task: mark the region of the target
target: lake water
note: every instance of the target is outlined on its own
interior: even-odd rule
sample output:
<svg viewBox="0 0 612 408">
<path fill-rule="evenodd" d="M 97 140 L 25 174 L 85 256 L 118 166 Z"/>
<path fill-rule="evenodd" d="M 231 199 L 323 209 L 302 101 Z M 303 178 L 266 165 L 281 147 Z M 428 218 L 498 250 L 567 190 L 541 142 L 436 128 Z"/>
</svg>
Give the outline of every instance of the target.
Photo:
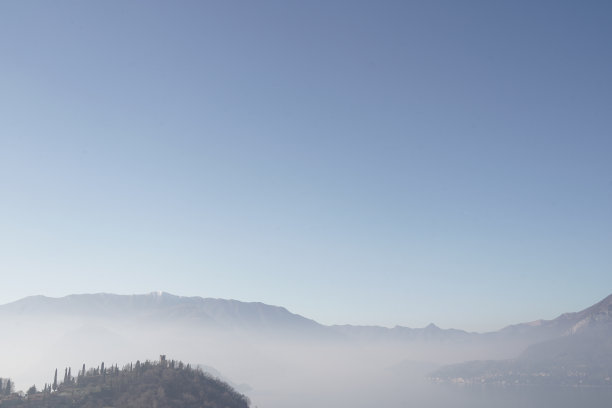
<svg viewBox="0 0 612 408">
<path fill-rule="evenodd" d="M 405 394 L 405 401 L 397 400 L 394 405 L 398 408 L 416 407 L 425 408 L 558 408 L 612 408 L 612 389 L 590 388 L 533 387 L 456 386 L 440 385 L 430 385 L 418 390 L 413 395 Z"/>
<path fill-rule="evenodd" d="M 266 395 L 260 395 L 254 399 L 252 407 L 267 408 L 310 408 L 314 407 L 325 408 L 477 408 L 612 408 L 612 389 L 580 388 L 540 387 L 454 386 L 415 382 L 396 384 L 389 383 L 372 387 L 365 384 L 350 389 L 342 387 L 336 390 L 305 387 L 286 394 L 278 390 L 271 391 Z"/>
</svg>

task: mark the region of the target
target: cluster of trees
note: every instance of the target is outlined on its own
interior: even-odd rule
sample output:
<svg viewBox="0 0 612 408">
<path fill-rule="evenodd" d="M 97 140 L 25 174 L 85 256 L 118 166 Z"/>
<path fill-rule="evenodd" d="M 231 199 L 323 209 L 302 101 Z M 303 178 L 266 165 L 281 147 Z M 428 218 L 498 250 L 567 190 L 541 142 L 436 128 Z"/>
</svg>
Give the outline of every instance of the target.
<svg viewBox="0 0 612 408">
<path fill-rule="evenodd" d="M 10 378 L 6 379 L 0 378 L 0 396 L 6 396 L 11 395 L 14 390 L 14 385 Z"/>
<path fill-rule="evenodd" d="M 84 365 L 75 378 L 71 375 L 71 368 L 65 368 L 63 381 L 58 381 L 58 373 L 56 369 L 53 382 L 45 385 L 42 391 L 37 391 L 33 385 L 25 396 L 17 397 L 14 393 L 10 400 L 0 398 L 0 405 L 4 408 L 99 408 L 111 406 L 127 406 L 135 408 L 145 407 L 218 408 L 249 408 L 248 398 L 237 392 L 229 385 L 201 371 L 179 361 L 166 360 L 165 356 L 161 356 L 160 360 L 131 363 L 120 368 L 116 365 L 107 367 L 103 363 L 98 367 L 86 369 Z"/>
</svg>

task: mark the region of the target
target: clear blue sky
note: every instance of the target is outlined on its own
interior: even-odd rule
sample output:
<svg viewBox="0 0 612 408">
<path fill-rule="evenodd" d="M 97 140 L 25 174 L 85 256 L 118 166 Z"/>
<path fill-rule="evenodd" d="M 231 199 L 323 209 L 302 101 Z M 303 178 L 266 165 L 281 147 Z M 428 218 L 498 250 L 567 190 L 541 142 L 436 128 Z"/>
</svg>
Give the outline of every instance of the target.
<svg viewBox="0 0 612 408">
<path fill-rule="evenodd" d="M 0 304 L 33 294 L 56 296 L 87 292 L 142 293 L 160 289 L 179 295 L 231 298 L 275 304 L 327 324 L 338 323 L 423 326 L 432 321 L 442 327 L 485 330 L 583 308 L 612 293 L 612 6 L 610 2 L 514 1 L 241 1 L 14 1 L 0 3 Z"/>
</svg>

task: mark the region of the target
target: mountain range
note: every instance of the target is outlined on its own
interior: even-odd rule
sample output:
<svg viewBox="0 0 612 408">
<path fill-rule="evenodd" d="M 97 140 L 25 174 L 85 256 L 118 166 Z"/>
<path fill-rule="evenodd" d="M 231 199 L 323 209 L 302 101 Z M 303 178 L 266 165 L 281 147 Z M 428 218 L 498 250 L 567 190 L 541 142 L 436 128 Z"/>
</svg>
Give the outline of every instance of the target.
<svg viewBox="0 0 612 408">
<path fill-rule="evenodd" d="M 561 384 L 580 382 L 606 385 L 612 362 L 612 295 L 582 311 L 562 314 L 555 319 L 516 324 L 494 332 L 474 333 L 456 329 L 442 329 L 432 324 L 422 328 L 338 325 L 327 326 L 279 307 L 257 302 L 242 302 L 234 300 L 175 296 L 164 291 L 141 295 L 83 294 L 56 298 L 33 296 L 0 306 L 0 319 L 3 329 L 0 339 L 0 349 L 9 350 L 0 369 L 19 374 L 19 379 L 26 383 L 48 381 L 48 373 L 37 372 L 37 367 L 80 366 L 83 362 L 98 363 L 97 356 L 102 355 L 110 362 L 122 362 L 140 358 L 144 360 L 164 353 L 185 361 L 199 362 L 217 369 L 234 382 L 247 384 L 256 391 L 267 392 L 273 383 L 287 381 L 286 387 L 298 386 L 301 381 L 323 381 L 322 372 L 333 373 L 339 377 L 347 373 L 365 375 L 353 367 L 367 367 L 370 374 L 406 371 L 406 366 L 423 376 L 427 374 L 438 382 L 505 382 L 524 383 L 537 378 Z M 436 366 L 440 368 L 432 374 L 422 371 Z M 592 367 L 597 373 L 585 373 L 584 366 Z M 390 367 L 404 367 L 398 371 Z"/>
<path fill-rule="evenodd" d="M 38 318 L 45 317 L 83 319 L 117 319 L 123 321 L 135 321 L 141 323 L 186 322 L 203 328 L 244 331 L 279 331 L 321 334 L 327 334 L 330 338 L 363 341 L 454 341 L 473 340 L 477 338 L 524 338 L 532 342 L 589 331 L 595 327 L 608 327 L 612 320 L 612 295 L 582 311 L 563 314 L 552 320 L 540 320 L 508 326 L 496 332 L 476 333 L 455 329 L 441 329 L 432 323 L 423 328 L 394 327 L 341 325 L 325 326 L 313 320 L 291 312 L 283 307 L 269 305 L 259 302 L 246 302 L 224 299 L 176 296 L 165 292 L 154 292 L 142 295 L 81 294 L 55 298 L 43 296 L 30 296 L 11 303 L 0 305 L 0 318 Z"/>
</svg>

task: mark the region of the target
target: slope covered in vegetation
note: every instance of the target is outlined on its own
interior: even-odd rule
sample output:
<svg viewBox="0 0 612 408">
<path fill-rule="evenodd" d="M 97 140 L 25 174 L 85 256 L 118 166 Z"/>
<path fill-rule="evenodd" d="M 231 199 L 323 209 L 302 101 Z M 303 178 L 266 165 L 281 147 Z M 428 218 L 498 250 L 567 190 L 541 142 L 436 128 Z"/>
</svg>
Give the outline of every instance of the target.
<svg viewBox="0 0 612 408">
<path fill-rule="evenodd" d="M 45 384 L 43 391 L 38 391 L 32 386 L 24 396 L 10 391 L 0 396 L 0 408 L 38 407 L 45 408 L 95 408 L 110 407 L 133 408 L 248 408 L 249 402 L 246 397 L 238 393 L 229 385 L 185 364 L 173 360 L 167 361 L 163 355 L 160 361 L 129 364 L 120 369 L 116 366 L 106 367 L 102 363 L 99 367 L 87 369 L 83 366 L 76 378 L 71 375 L 71 369 L 65 369 L 63 382 L 58 383 L 56 370 L 53 384 Z"/>
</svg>

